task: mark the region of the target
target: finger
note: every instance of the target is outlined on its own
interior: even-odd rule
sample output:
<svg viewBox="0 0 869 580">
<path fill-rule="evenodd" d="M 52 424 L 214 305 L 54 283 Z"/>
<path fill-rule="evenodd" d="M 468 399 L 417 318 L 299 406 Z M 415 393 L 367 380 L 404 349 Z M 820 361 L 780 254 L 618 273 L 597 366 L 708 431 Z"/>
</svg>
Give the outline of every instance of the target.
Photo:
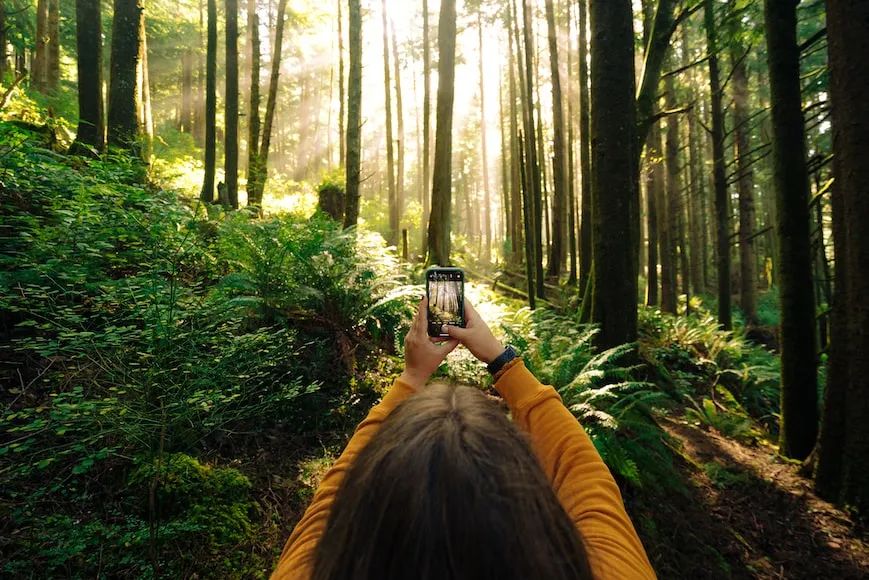
<svg viewBox="0 0 869 580">
<path fill-rule="evenodd" d="M 447 333 L 451 338 L 458 340 L 462 340 L 466 338 L 470 330 L 463 328 L 457 326 L 445 325 L 442 329 L 442 331 Z"/>
<path fill-rule="evenodd" d="M 466 321 L 470 321 L 481 318 L 477 312 L 470 301 L 465 297 L 464 304 L 464 312 Z"/>
<path fill-rule="evenodd" d="M 425 323 L 424 319 L 426 315 L 427 302 L 424 296 L 418 305 L 417 311 L 414 317 L 410 331 L 415 334 L 418 334 L 425 329 Z"/>
</svg>

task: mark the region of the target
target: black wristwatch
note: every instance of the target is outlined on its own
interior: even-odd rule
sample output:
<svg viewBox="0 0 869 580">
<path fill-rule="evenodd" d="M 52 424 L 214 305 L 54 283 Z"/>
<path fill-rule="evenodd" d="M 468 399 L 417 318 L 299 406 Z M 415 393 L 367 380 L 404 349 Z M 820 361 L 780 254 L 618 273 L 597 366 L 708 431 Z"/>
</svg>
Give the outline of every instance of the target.
<svg viewBox="0 0 869 580">
<path fill-rule="evenodd" d="M 486 368 L 490 374 L 495 375 L 509 362 L 518 357 L 518 353 L 512 346 L 508 345 L 502 353 L 488 364 Z"/>
</svg>

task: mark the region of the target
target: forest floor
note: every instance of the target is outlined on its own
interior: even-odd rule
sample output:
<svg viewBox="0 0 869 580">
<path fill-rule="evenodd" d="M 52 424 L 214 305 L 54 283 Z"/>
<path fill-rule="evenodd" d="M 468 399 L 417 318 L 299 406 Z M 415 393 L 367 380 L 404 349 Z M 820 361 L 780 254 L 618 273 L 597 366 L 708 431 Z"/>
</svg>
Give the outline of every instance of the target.
<svg viewBox="0 0 869 580">
<path fill-rule="evenodd" d="M 679 501 L 641 502 L 640 511 L 652 510 L 659 528 L 653 538 L 644 537 L 647 548 L 660 577 L 733 578 L 869 578 L 869 544 L 865 533 L 856 528 L 848 515 L 814 495 L 810 481 L 798 473 L 799 464 L 782 459 L 771 445 L 762 441 L 749 446 L 709 429 L 699 428 L 677 417 L 662 417 L 659 422 L 682 450 L 678 470 L 687 487 L 687 495 Z M 660 525 L 669 522 L 670 530 Z"/>
</svg>

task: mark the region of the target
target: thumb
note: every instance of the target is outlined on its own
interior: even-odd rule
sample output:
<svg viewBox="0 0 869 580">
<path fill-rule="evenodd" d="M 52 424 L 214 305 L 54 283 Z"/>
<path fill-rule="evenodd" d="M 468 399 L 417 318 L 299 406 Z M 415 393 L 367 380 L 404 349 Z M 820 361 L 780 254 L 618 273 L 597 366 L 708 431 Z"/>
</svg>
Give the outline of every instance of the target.
<svg viewBox="0 0 869 580">
<path fill-rule="evenodd" d="M 450 337 L 461 341 L 467 337 L 469 330 L 458 326 L 450 325 L 445 325 L 446 331 L 450 336 Z"/>
</svg>

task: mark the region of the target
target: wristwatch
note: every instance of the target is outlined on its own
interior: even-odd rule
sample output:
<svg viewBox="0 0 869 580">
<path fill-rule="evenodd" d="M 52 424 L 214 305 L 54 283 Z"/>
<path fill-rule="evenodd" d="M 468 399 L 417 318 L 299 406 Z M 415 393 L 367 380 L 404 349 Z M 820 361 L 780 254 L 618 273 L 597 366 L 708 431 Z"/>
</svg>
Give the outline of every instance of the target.
<svg viewBox="0 0 869 580">
<path fill-rule="evenodd" d="M 512 360 L 518 357 L 517 351 L 509 344 L 502 353 L 488 364 L 486 368 L 490 374 L 495 375 L 508 363 Z"/>
</svg>

